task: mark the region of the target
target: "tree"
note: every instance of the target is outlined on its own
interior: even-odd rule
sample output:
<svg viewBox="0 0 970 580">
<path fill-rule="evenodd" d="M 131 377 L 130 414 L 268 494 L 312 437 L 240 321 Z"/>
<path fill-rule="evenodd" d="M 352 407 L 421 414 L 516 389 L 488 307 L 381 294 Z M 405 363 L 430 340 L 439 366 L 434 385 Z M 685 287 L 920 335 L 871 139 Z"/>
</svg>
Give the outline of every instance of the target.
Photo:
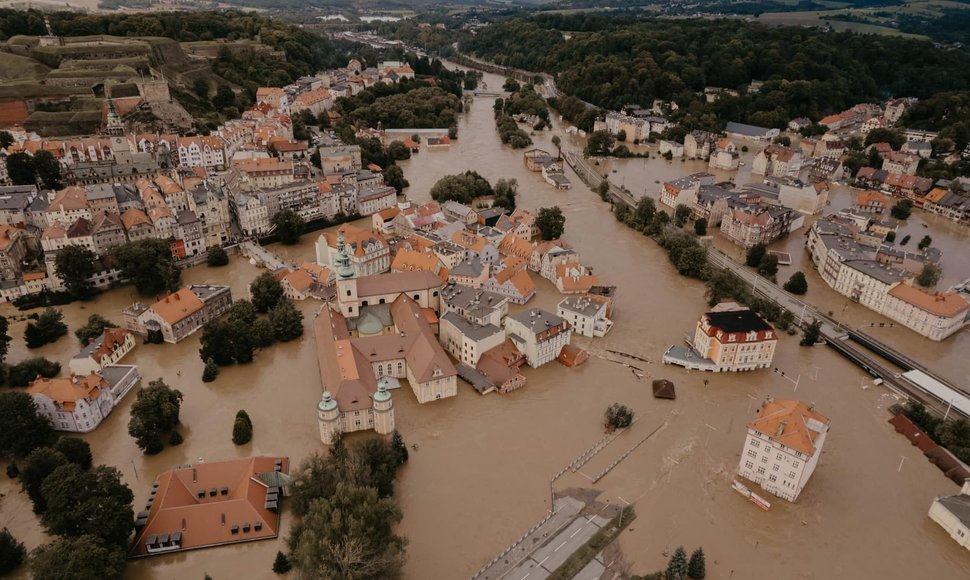
<svg viewBox="0 0 970 580">
<path fill-rule="evenodd" d="M 271 223 L 275 226 L 277 235 L 280 241 L 285 245 L 292 245 L 298 242 L 306 227 L 306 223 L 304 219 L 291 209 L 283 209 L 273 216 Z"/>
<path fill-rule="evenodd" d="M 698 547 L 691 555 L 688 565 L 687 572 L 688 576 L 694 580 L 703 580 L 706 576 L 706 570 L 705 557 L 702 548 Z"/>
<path fill-rule="evenodd" d="M 253 344 L 255 348 L 266 348 L 272 345 L 276 341 L 273 324 L 266 318 L 260 318 L 255 321 L 251 327 L 251 333 Z"/>
<path fill-rule="evenodd" d="M 891 244 L 895 241 L 896 237 L 896 232 L 894 231 L 888 231 L 885 237 L 885 242 Z"/>
<path fill-rule="evenodd" d="M 633 213 L 633 225 L 634 229 L 641 230 L 646 226 L 650 224 L 657 212 L 656 203 L 651 197 L 643 196 L 638 201 Z"/>
<path fill-rule="evenodd" d="M 28 348 L 37 348 L 46 344 L 55 342 L 61 337 L 67 334 L 68 330 L 67 326 L 63 321 L 63 315 L 61 311 L 53 308 L 48 307 L 45 311 L 38 316 L 35 321 L 29 322 L 25 330 L 25 339 Z"/>
<path fill-rule="evenodd" d="M 15 142 L 13 135 L 9 131 L 3 130 L 5 131 L 0 131 L 0 149 L 6 149 Z"/>
<path fill-rule="evenodd" d="M 7 379 L 8 385 L 14 387 L 25 387 L 39 377 L 52 378 L 57 376 L 61 369 L 61 364 L 42 357 L 34 357 L 24 360 L 10 368 L 9 375 Z"/>
<path fill-rule="evenodd" d="M 452 200 L 468 205 L 472 204 L 475 199 L 494 195 L 494 191 L 487 179 L 474 171 L 465 171 L 464 173 L 444 176 L 433 185 L 430 191 L 431 198 L 440 203 Z"/>
<path fill-rule="evenodd" d="M 21 152 L 10 154 L 7 158 L 7 165 L 8 177 L 14 185 L 35 185 L 37 181 L 37 177 L 34 170 L 32 159 L 28 153 Z"/>
<path fill-rule="evenodd" d="M 61 182 L 61 167 L 59 162 L 50 151 L 44 150 L 40 150 L 34 154 L 32 161 L 34 172 L 44 188 L 54 190 L 61 189 L 63 186 Z"/>
<path fill-rule="evenodd" d="M 76 329 L 74 333 L 76 337 L 82 345 L 87 345 L 98 337 L 108 328 L 116 328 L 117 325 L 98 314 L 91 314 L 87 319 L 85 325 Z"/>
<path fill-rule="evenodd" d="M 930 235 L 925 235 L 920 241 L 918 245 L 918 250 L 924 250 L 932 245 L 932 239 Z"/>
<path fill-rule="evenodd" d="M 223 248 L 219 246 L 210 246 L 207 251 L 207 265 L 211 267 L 218 267 L 227 265 L 229 262 L 229 256 Z"/>
<path fill-rule="evenodd" d="M 626 131 L 621 129 L 621 130 L 617 132 L 616 136 L 616 140 L 621 142 L 625 142 L 627 140 L 627 136 Z"/>
<path fill-rule="evenodd" d="M 821 321 L 814 319 L 811 323 L 803 329 L 803 336 L 800 342 L 800 346 L 813 346 L 819 342 L 821 338 Z"/>
<path fill-rule="evenodd" d="M 58 252 L 55 259 L 55 270 L 58 277 L 62 279 L 68 292 L 76 299 L 88 299 L 95 293 L 94 285 L 90 279 L 97 271 L 96 263 L 98 256 L 91 250 L 83 246 L 69 245 Z"/>
<path fill-rule="evenodd" d="M 395 454 L 396 454 L 398 465 L 402 465 L 409 460 L 409 454 L 406 443 L 404 441 L 399 431 L 395 429 L 392 436 L 391 447 Z"/>
<path fill-rule="evenodd" d="M 227 313 L 227 321 L 239 321 L 248 326 L 254 324 L 257 319 L 258 314 L 256 308 L 250 301 L 243 299 L 238 299 L 232 304 Z"/>
<path fill-rule="evenodd" d="M 746 265 L 750 267 L 757 267 L 760 265 L 762 258 L 766 255 L 767 251 L 765 244 L 756 244 L 747 250 L 746 261 Z"/>
<path fill-rule="evenodd" d="M 686 553 L 683 547 L 679 546 L 674 552 L 668 564 L 664 578 L 666 580 L 686 580 L 688 573 L 688 563 Z"/>
<path fill-rule="evenodd" d="M 551 141 L 554 146 L 558 148 L 557 149 L 559 156 L 561 156 L 561 138 L 557 135 L 553 135 Z"/>
<path fill-rule="evenodd" d="M 796 271 L 783 286 L 785 290 L 793 294 L 799 295 L 803 295 L 807 292 L 808 286 L 805 275 L 800 271 Z"/>
<path fill-rule="evenodd" d="M 598 130 L 589 134 L 584 152 L 586 156 L 602 156 L 609 155 L 614 143 L 614 138 L 608 131 L 602 130 Z"/>
<path fill-rule="evenodd" d="M 633 419 L 633 411 L 624 405 L 617 403 L 612 403 L 607 409 L 605 413 L 605 426 L 611 431 L 616 429 L 629 427 L 632 423 Z"/>
<path fill-rule="evenodd" d="M 34 514 L 42 514 L 46 509 L 46 503 L 41 492 L 44 481 L 58 468 L 69 463 L 64 454 L 49 447 L 42 447 L 34 450 L 28 455 L 20 469 L 19 478 L 22 487 L 32 502 Z"/>
<path fill-rule="evenodd" d="M 910 217 L 913 207 L 913 202 L 908 199 L 902 199 L 893 205 L 891 212 L 892 217 L 901 220 L 905 220 Z"/>
<path fill-rule="evenodd" d="M 765 254 L 761 259 L 758 265 L 758 273 L 772 280 L 778 271 L 778 257 L 772 254 Z"/>
<path fill-rule="evenodd" d="M 232 440 L 235 445 L 242 445 L 250 442 L 252 438 L 253 427 L 252 422 L 245 410 L 241 410 L 237 412 L 234 422 L 232 434 Z"/>
<path fill-rule="evenodd" d="M 211 357 L 206 359 L 202 375 L 202 381 L 207 383 L 213 381 L 217 378 L 219 371 L 219 367 Z"/>
<path fill-rule="evenodd" d="M 9 328 L 9 323 L 6 317 L 0 315 L 0 363 L 3 363 L 8 353 L 10 343 L 12 339 L 8 334 Z"/>
<path fill-rule="evenodd" d="M 596 191 L 602 200 L 607 201 L 610 190 L 610 186 L 607 179 L 602 179 L 596 187 Z"/>
<path fill-rule="evenodd" d="M 250 285 L 250 290 L 251 300 L 257 311 L 261 313 L 266 313 L 282 301 L 284 297 L 284 291 L 282 286 L 272 273 L 266 272 L 257 277 Z"/>
<path fill-rule="evenodd" d="M 411 150 L 400 140 L 393 140 L 388 146 L 388 156 L 395 161 L 410 159 L 411 155 Z"/>
<path fill-rule="evenodd" d="M 66 464 L 55 469 L 42 483 L 42 492 L 47 508 L 40 520 L 48 533 L 72 537 L 91 535 L 99 537 L 109 545 L 124 548 L 134 527 L 133 495 L 130 489 L 122 482 L 120 473 L 116 468 L 102 465 L 86 472 L 73 464 Z"/>
<path fill-rule="evenodd" d="M 154 295 L 177 290 L 181 279 L 181 271 L 175 264 L 168 242 L 164 240 L 154 239 L 143 239 L 125 244 L 115 249 L 113 254 L 122 273 L 123 277 L 132 282 L 140 293 L 146 295 Z"/>
<path fill-rule="evenodd" d="M 300 337 L 303 333 L 303 314 L 295 308 L 291 301 L 283 299 L 274 307 L 268 312 L 268 319 L 272 326 L 275 339 L 281 342 L 286 342 Z"/>
<path fill-rule="evenodd" d="M 195 79 L 192 84 L 193 92 L 199 97 L 205 100 L 208 96 L 209 88 L 208 82 L 203 78 L 200 77 Z"/>
<path fill-rule="evenodd" d="M 0 432 L 0 455 L 12 455 L 18 457 L 26 457 L 36 448 L 48 446 L 54 443 L 56 436 L 49 420 L 38 413 L 36 404 L 30 395 L 21 391 L 6 391 L 0 393 L 0 425 L 4 425 Z"/>
<path fill-rule="evenodd" d="M 939 281 L 942 274 L 942 269 L 937 264 L 930 262 L 924 263 L 924 265 L 916 279 L 917 284 L 925 288 L 933 288 Z"/>
<path fill-rule="evenodd" d="M 26 550 L 23 544 L 17 540 L 5 526 L 0 532 L 0 575 L 5 575 L 10 573 L 22 564 L 26 556 Z"/>
<path fill-rule="evenodd" d="M 227 322 L 219 320 L 211 320 L 203 326 L 199 353 L 202 360 L 207 362 L 211 360 L 218 366 L 224 366 L 234 363 L 232 340 Z"/>
<path fill-rule="evenodd" d="M 217 90 L 216 94 L 212 100 L 213 105 L 218 109 L 225 109 L 229 107 L 236 106 L 236 96 L 232 89 L 225 85 L 220 85 Z"/>
<path fill-rule="evenodd" d="M 696 235 L 701 236 L 705 236 L 707 233 L 707 229 L 708 223 L 707 219 L 702 217 L 695 221 L 694 226 L 694 230 Z"/>
<path fill-rule="evenodd" d="M 90 446 L 87 442 L 77 437 L 61 436 L 55 444 L 54 449 L 62 453 L 68 461 L 78 466 L 85 471 L 89 470 L 92 466 L 93 462 L 93 458 Z"/>
<path fill-rule="evenodd" d="M 492 206 L 504 208 L 510 211 L 515 211 L 515 198 L 519 192 L 519 182 L 515 178 L 505 179 L 504 177 L 495 182 L 495 197 Z"/>
<path fill-rule="evenodd" d="M 394 534 L 393 528 L 401 519 L 401 512 L 392 498 L 380 498 L 375 488 L 340 482 L 332 495 L 312 501 L 299 527 L 295 528 L 289 540 L 292 562 L 305 576 L 319 578 L 351 578 L 361 580 L 375 580 L 398 577 L 405 558 L 406 539 Z"/>
<path fill-rule="evenodd" d="M 509 77 L 505 81 L 502 87 L 504 91 L 512 93 L 516 93 L 521 89 L 521 85 L 513 78 Z"/>
<path fill-rule="evenodd" d="M 773 143 L 782 145 L 786 147 L 791 147 L 791 138 L 786 135 L 781 135 L 774 138 Z"/>
<path fill-rule="evenodd" d="M 166 385 L 161 378 L 150 382 L 148 387 L 137 392 L 136 399 L 131 408 L 131 417 L 128 427 L 129 434 L 135 438 L 138 446 L 145 454 L 152 455 L 161 451 L 163 446 L 161 436 L 172 430 L 179 422 L 180 407 L 183 396 L 181 392 Z"/>
<path fill-rule="evenodd" d="M 691 212 L 690 208 L 686 205 L 682 204 L 678 204 L 675 208 L 674 215 L 674 223 L 676 227 L 681 228 L 686 224 L 690 216 Z"/>
<path fill-rule="evenodd" d="M 32 554 L 30 560 L 30 569 L 34 580 L 116 580 L 121 578 L 126 558 L 124 549 L 116 546 L 110 546 L 94 535 L 84 535 L 80 537 L 59 538 L 50 543 L 37 548 Z"/>
<path fill-rule="evenodd" d="M 228 320 L 226 326 L 227 332 L 231 338 L 232 352 L 232 356 L 236 363 L 243 364 L 253 361 L 255 346 L 252 335 L 252 327 L 248 324 L 239 320 Z"/>
<path fill-rule="evenodd" d="M 907 245 L 910 240 L 911 236 L 908 234 L 906 235 L 904 235 L 904 236 L 900 242 L 900 245 L 903 246 Z"/>
<path fill-rule="evenodd" d="M 292 565 L 286 555 L 282 551 L 278 551 L 273 564 L 272 569 L 273 573 L 280 575 L 285 574 L 292 569 Z"/>
<path fill-rule="evenodd" d="M 387 186 L 394 187 L 399 194 L 410 185 L 409 181 L 404 177 L 404 173 L 401 167 L 396 165 L 390 165 L 382 170 L 382 175 Z"/>
<path fill-rule="evenodd" d="M 544 207 L 539 209 L 536 219 L 536 225 L 539 229 L 542 240 L 550 240 L 559 239 L 563 234 L 566 219 L 561 210 L 558 206 L 548 207 Z"/>
</svg>

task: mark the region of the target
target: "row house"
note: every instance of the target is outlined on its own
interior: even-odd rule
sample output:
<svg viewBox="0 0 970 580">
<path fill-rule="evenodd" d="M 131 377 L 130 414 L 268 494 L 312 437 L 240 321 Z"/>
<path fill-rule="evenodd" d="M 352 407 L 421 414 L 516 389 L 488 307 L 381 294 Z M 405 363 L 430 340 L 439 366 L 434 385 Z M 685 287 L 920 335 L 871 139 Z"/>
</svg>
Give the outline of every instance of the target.
<svg viewBox="0 0 970 580">
<path fill-rule="evenodd" d="M 287 298 L 300 301 L 313 297 L 326 300 L 334 297 L 334 288 L 336 280 L 336 274 L 328 268 L 309 262 L 303 262 L 297 269 L 283 274 L 280 278 L 281 285 Z"/>
<path fill-rule="evenodd" d="M 884 158 L 881 169 L 891 173 L 911 175 L 915 175 L 921 159 L 919 155 L 901 152 L 893 152 Z"/>
<path fill-rule="evenodd" d="M 970 222 L 970 196 L 940 187 L 932 189 L 922 200 L 923 202 L 922 206 L 925 211 L 943 216 L 953 221 L 964 223 Z"/>
<path fill-rule="evenodd" d="M 371 215 L 384 210 L 394 207 L 397 201 L 397 192 L 395 188 L 381 184 L 368 186 L 356 190 L 355 203 L 352 213 L 356 213 L 362 216 Z"/>
<path fill-rule="evenodd" d="M 469 258 L 449 270 L 447 281 L 451 283 L 476 289 L 481 288 L 490 277 L 491 265 L 483 262 L 477 258 Z"/>
<path fill-rule="evenodd" d="M 35 185 L 14 185 L 10 186 L 0 186 L 0 224 L 14 226 L 24 226 L 27 222 L 26 213 L 27 209 L 33 201 L 39 194 L 38 189 Z M 0 178 L 0 184 L 4 181 Z"/>
<path fill-rule="evenodd" d="M 399 248 L 393 258 L 390 268 L 391 272 L 401 272 L 422 270 L 438 275 L 442 269 L 442 264 L 438 257 L 434 253 L 429 251 L 423 252 L 416 251 L 404 248 Z"/>
<path fill-rule="evenodd" d="M 538 308 L 530 308 L 508 316 L 505 321 L 505 328 L 508 337 L 525 357 L 527 364 L 533 368 L 537 368 L 556 359 L 561 353 L 563 348 L 570 343 L 572 332 L 572 326 L 565 320 L 557 315 Z"/>
<path fill-rule="evenodd" d="M 267 150 L 274 152 L 274 156 L 283 160 L 292 160 L 302 159 L 306 157 L 309 147 L 306 141 L 293 139 L 284 137 L 275 137 L 270 139 L 267 145 Z"/>
<path fill-rule="evenodd" d="M 52 255 L 69 246 L 79 246 L 95 252 L 95 247 L 90 222 L 84 218 L 80 218 L 73 224 L 66 227 L 56 223 L 45 230 L 41 236 L 41 245 L 44 252 Z"/>
<path fill-rule="evenodd" d="M 288 107 L 287 96 L 282 88 L 274 87 L 258 87 L 256 94 L 256 100 L 257 104 L 264 104 L 268 105 L 277 111 L 286 111 Z"/>
<path fill-rule="evenodd" d="M 129 241 L 136 241 L 144 239 L 155 238 L 155 228 L 145 212 L 136 208 L 130 208 L 121 215 L 121 220 Z"/>
<path fill-rule="evenodd" d="M 537 291 L 534 283 L 527 271 L 510 268 L 506 268 L 496 272 L 482 285 L 482 289 L 505 298 L 512 304 L 525 304 L 534 297 Z"/>
<path fill-rule="evenodd" d="M 714 185 L 714 175 L 704 172 L 700 172 L 684 177 L 668 181 L 661 184 L 659 200 L 661 204 L 674 208 L 678 205 L 685 205 L 690 206 L 692 202 L 696 199 L 697 192 L 702 185 Z"/>
<path fill-rule="evenodd" d="M 99 184 L 85 187 L 85 197 L 87 201 L 87 205 L 92 215 L 104 212 L 119 213 L 119 206 L 117 197 L 115 193 L 115 186 L 112 184 Z"/>
<path fill-rule="evenodd" d="M 190 210 L 179 211 L 176 220 L 176 226 L 174 231 L 173 254 L 176 259 L 182 259 L 188 257 L 197 255 L 205 251 L 205 239 L 202 222 L 198 218 L 194 212 Z"/>
<path fill-rule="evenodd" d="M 539 236 L 540 232 L 539 228 L 536 222 L 536 215 L 526 210 L 520 209 L 516 209 L 510 214 L 504 214 L 499 217 L 494 227 L 504 233 L 510 233 L 524 240 L 530 241 Z"/>
<path fill-rule="evenodd" d="M 203 167 L 220 171 L 225 169 L 228 164 L 228 158 L 225 143 L 219 136 L 196 136 L 194 137 L 180 137 L 177 142 L 177 150 L 179 166 L 185 168 Z"/>
<path fill-rule="evenodd" d="M 432 201 L 425 204 L 419 205 L 408 202 L 399 206 L 393 221 L 393 232 L 400 237 L 407 237 L 418 231 L 425 232 L 431 232 L 435 230 L 445 221 L 446 216 L 441 206 L 436 202 Z"/>
<path fill-rule="evenodd" d="M 108 327 L 96 338 L 82 348 L 69 362 L 69 368 L 72 374 L 80 376 L 101 372 L 105 367 L 118 364 L 122 358 L 135 348 L 136 342 L 133 333 L 125 329 L 114 327 Z"/>
<path fill-rule="evenodd" d="M 245 236 L 258 236 L 268 233 L 271 227 L 268 206 L 264 195 L 261 191 L 238 193 L 234 198 L 233 207 L 241 230 Z"/>
<path fill-rule="evenodd" d="M 589 294 L 580 296 L 570 296 L 557 303 L 557 315 L 570 323 L 575 333 L 592 338 L 605 336 L 613 326 L 613 321 L 609 319 L 608 315 L 610 300 L 604 297 Z"/>
<path fill-rule="evenodd" d="M 356 171 L 362 169 L 361 150 L 359 145 L 338 145 L 340 146 L 323 147 L 319 147 L 318 151 L 320 158 L 321 167 L 325 175 L 340 174 L 351 171 Z"/>
<path fill-rule="evenodd" d="M 54 196 L 46 210 L 46 223 L 50 225 L 57 224 L 68 227 L 80 218 L 91 220 L 91 213 L 88 207 L 86 193 L 84 187 L 70 186 L 56 192 Z"/>
<path fill-rule="evenodd" d="M 23 260 L 26 254 L 25 231 L 9 225 L 0 225 L 0 279 L 5 281 L 15 279 L 21 272 Z"/>
<path fill-rule="evenodd" d="M 148 208 L 147 214 L 154 227 L 157 239 L 168 239 L 174 237 L 177 224 L 177 218 L 167 206 L 161 205 Z"/>
<path fill-rule="evenodd" d="M 752 165 L 752 173 L 775 177 L 784 177 L 797 178 L 801 169 L 802 161 L 801 152 L 791 148 L 778 145 L 770 145 L 755 156 Z"/>
<path fill-rule="evenodd" d="M 233 163 L 233 168 L 255 188 L 266 189 L 278 187 L 295 181 L 294 171 L 295 167 L 294 162 L 269 158 L 240 160 Z"/>
<path fill-rule="evenodd" d="M 196 184 L 188 193 L 189 209 L 195 214 L 202 223 L 205 247 L 224 245 L 230 241 L 231 213 L 229 199 L 222 186 L 209 180 L 204 180 Z"/>
<path fill-rule="evenodd" d="M 94 216 L 92 227 L 92 236 L 94 248 L 96 253 L 102 256 L 107 255 L 111 249 L 123 245 L 128 241 L 124 225 L 120 215 L 114 212 L 100 212 Z"/>
<path fill-rule="evenodd" d="M 475 289 L 454 284 L 450 284 L 441 291 L 442 314 L 455 313 L 470 322 L 483 326 L 490 324 L 500 327 L 508 311 L 509 301 L 508 297 L 481 289 Z"/>
<path fill-rule="evenodd" d="M 687 134 L 684 139 L 684 156 L 690 159 L 694 159 L 709 160 L 711 154 L 714 150 L 718 142 L 718 138 L 716 134 L 704 131 L 696 130 Z"/>
<path fill-rule="evenodd" d="M 308 111 L 315 116 L 319 115 L 323 112 L 329 110 L 333 105 L 333 100 L 330 91 L 323 87 L 312 90 L 300 94 L 295 97 L 290 105 L 290 111 L 291 115 L 296 115 L 304 111 Z"/>
<path fill-rule="evenodd" d="M 476 258 L 483 263 L 496 265 L 500 260 L 500 256 L 496 246 L 483 237 L 466 230 L 459 230 L 452 235 L 451 241 L 464 249 L 467 258 Z"/>
<path fill-rule="evenodd" d="M 801 218 L 796 219 L 795 212 L 791 209 L 783 207 L 769 207 L 751 204 L 740 204 L 722 219 L 720 229 L 722 233 L 733 242 L 745 248 L 749 248 L 759 244 L 768 244 L 786 235 L 801 226 Z"/>
</svg>

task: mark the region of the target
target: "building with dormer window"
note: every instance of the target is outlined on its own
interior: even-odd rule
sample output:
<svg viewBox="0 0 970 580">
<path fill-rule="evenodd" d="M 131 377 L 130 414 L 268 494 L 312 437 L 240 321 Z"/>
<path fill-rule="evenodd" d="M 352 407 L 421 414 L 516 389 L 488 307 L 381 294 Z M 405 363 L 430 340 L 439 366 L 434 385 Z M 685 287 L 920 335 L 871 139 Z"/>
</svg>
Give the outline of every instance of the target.
<svg viewBox="0 0 970 580">
<path fill-rule="evenodd" d="M 711 311 L 701 316 L 697 324 L 693 341 L 693 349 L 704 358 L 714 363 L 714 371 L 744 371 L 770 367 L 778 340 L 777 331 L 757 313 L 732 302 L 717 304 Z"/>
</svg>

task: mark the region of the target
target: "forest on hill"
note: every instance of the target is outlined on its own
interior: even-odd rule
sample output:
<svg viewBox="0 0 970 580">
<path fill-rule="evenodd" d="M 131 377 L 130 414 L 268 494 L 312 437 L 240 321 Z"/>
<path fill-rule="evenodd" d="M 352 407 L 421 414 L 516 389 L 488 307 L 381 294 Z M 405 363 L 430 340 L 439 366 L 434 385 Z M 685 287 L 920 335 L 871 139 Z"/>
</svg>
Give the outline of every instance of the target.
<svg viewBox="0 0 970 580">
<path fill-rule="evenodd" d="M 942 92 L 970 87 L 970 53 L 936 47 L 932 43 L 895 37 L 829 32 L 811 28 L 771 27 L 734 20 L 643 20 L 588 14 L 545 14 L 495 23 L 461 42 L 461 51 L 505 66 L 555 74 L 560 91 L 607 109 L 617 109 L 628 103 L 651 104 L 654 99 L 673 100 L 680 106 L 679 120 L 688 128 L 720 128 L 728 120 L 782 128 L 794 117 L 818 119 L 856 104 L 896 96 L 929 97 Z M 739 90 L 740 98 L 724 98 L 708 104 L 699 93 L 711 86 Z M 765 82 L 757 93 L 745 90 L 754 79 Z"/>
</svg>

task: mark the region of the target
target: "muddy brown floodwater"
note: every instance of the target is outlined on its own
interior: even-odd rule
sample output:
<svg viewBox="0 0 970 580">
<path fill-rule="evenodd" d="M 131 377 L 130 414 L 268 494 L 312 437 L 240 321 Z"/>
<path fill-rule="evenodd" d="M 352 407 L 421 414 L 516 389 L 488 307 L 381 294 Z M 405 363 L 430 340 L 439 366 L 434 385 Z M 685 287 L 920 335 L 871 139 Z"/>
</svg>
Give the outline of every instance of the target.
<svg viewBox="0 0 970 580">
<path fill-rule="evenodd" d="M 970 557 L 925 516 L 933 497 L 958 489 L 888 426 L 886 407 L 896 399 L 827 348 L 799 348 L 795 336 L 781 339 L 775 363 L 791 375 L 802 373 L 797 394 L 790 383 L 767 371 L 737 375 L 692 373 L 658 364 L 663 348 L 682 339 L 705 306 L 703 285 L 678 276 L 654 242 L 616 224 L 607 207 L 572 174 L 574 189 L 558 193 L 524 168 L 521 152 L 502 147 L 495 132 L 490 99 L 478 99 L 459 124 L 459 139 L 448 151 L 424 151 L 402 165 L 411 184 L 407 194 L 416 201 L 427 200 L 430 187 L 441 176 L 473 168 L 492 181 L 510 176 L 520 182 L 519 206 L 530 209 L 558 204 L 567 216 L 566 236 L 606 281 L 620 286 L 615 327 L 607 338 L 575 340 L 593 354 L 586 366 L 571 370 L 555 364 L 527 371 L 528 387 L 508 395 L 480 396 L 463 384 L 457 397 L 420 406 L 406 388 L 395 393 L 398 429 L 417 449 L 400 473 L 395 492 L 405 515 L 399 531 L 410 539 L 405 577 L 414 580 L 447 580 L 466 578 L 542 517 L 549 506 L 549 478 L 602 436 L 602 412 L 615 400 L 632 406 L 641 419 L 584 468 L 585 474 L 597 471 L 658 425 L 667 425 L 594 487 L 579 473 L 558 480 L 556 488 L 595 487 L 608 502 L 634 501 L 639 517 L 619 540 L 634 573 L 647 573 L 664 565 L 663 551 L 680 545 L 705 547 L 710 578 L 965 577 L 970 573 Z M 323 448 L 317 437 L 314 409 L 321 393 L 311 333 L 298 341 L 259 352 L 253 364 L 223 369 L 215 383 L 202 384 L 197 335 L 178 345 L 140 345 L 131 357 L 147 380 L 160 376 L 185 394 L 182 413 L 184 444 L 152 457 L 142 457 L 126 431 L 132 395 L 88 439 L 98 462 L 118 466 L 140 505 L 157 473 L 175 464 L 259 454 L 287 454 L 296 462 Z M 769 394 L 812 401 L 831 419 L 831 432 L 817 472 L 796 505 L 777 500 L 766 514 L 729 489 L 744 436 L 744 426 L 757 403 Z M 286 545 L 282 539 L 130 561 L 126 579 L 201 578 L 205 572 L 217 580 L 269 578 L 273 556 Z M 24 496 L 11 480 L 1 481 L 0 520 L 32 548 L 46 540 Z M 899 339 L 949 375 L 964 378 L 968 364 L 953 353 L 966 346 L 963 334 L 941 345 L 924 344 L 909 336 Z M 238 297 L 258 271 L 238 257 L 222 269 L 195 268 L 184 273 L 186 282 L 229 282 Z M 134 298 L 131 288 L 110 291 L 89 304 L 63 309 L 72 329 L 93 311 L 119 321 L 121 309 Z M 624 178 L 632 191 L 657 188 L 654 182 L 695 170 L 694 164 L 636 160 L 642 167 Z M 233 416 L 245 408 L 255 422 L 253 443 L 237 448 L 230 441 Z M 608 360 L 607 348 L 643 356 L 646 378 L 638 379 L 628 368 Z M 677 401 L 654 401 L 648 379 L 663 376 L 677 382 Z M 65 364 L 78 345 L 71 336 L 38 352 Z M 306 236 L 297 247 L 273 249 L 294 261 L 313 258 L 313 236 Z M 551 285 L 536 277 L 541 291 L 534 304 L 553 310 L 559 297 Z M 27 356 L 22 342 L 23 322 L 16 322 L 10 331 L 17 339 L 8 358 L 13 362 Z M 841 309 L 841 297 L 828 295 L 815 284 L 809 298 Z M 536 136 L 537 145 L 551 150 L 550 132 Z M 308 302 L 299 305 L 309 319 L 319 304 Z M 489 86 L 500 86 L 501 78 L 488 76 Z M 283 536 L 293 521 L 285 513 Z M 863 316 L 849 306 L 847 317 Z M 565 147 L 579 146 L 567 137 Z"/>
</svg>

